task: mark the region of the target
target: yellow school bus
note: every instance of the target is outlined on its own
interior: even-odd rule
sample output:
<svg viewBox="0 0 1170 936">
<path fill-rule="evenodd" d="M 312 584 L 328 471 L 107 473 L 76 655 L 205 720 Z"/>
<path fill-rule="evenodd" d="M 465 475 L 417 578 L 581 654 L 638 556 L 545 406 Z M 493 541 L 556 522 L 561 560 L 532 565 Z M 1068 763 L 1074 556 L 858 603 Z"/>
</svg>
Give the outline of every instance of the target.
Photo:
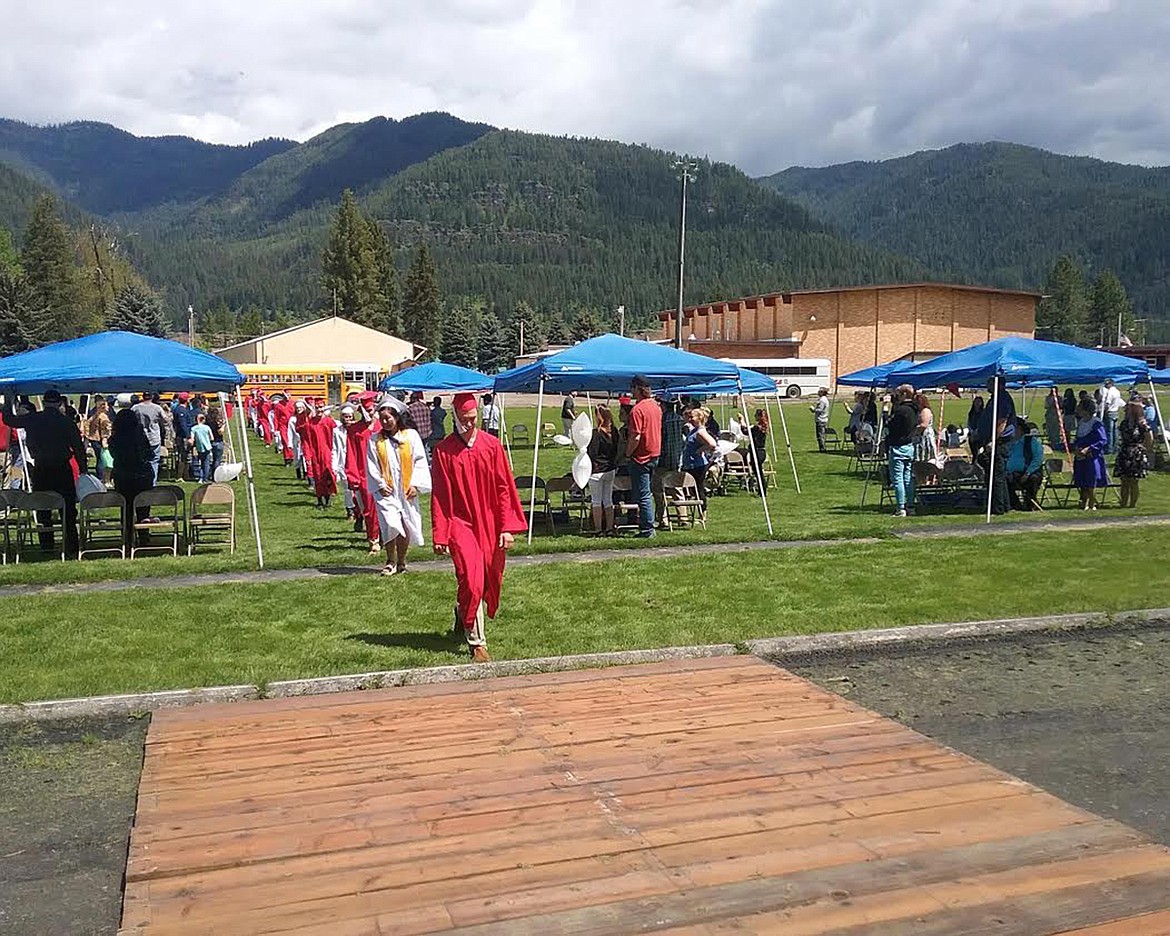
<svg viewBox="0 0 1170 936">
<path fill-rule="evenodd" d="M 340 404 L 348 394 L 376 388 L 383 376 L 381 372 L 363 368 L 347 369 L 335 366 L 299 365 L 285 367 L 239 364 L 238 369 L 247 379 L 241 390 L 246 396 L 256 389 L 269 396 L 278 392 L 286 393 L 293 398 L 324 397 L 331 404 Z"/>
</svg>

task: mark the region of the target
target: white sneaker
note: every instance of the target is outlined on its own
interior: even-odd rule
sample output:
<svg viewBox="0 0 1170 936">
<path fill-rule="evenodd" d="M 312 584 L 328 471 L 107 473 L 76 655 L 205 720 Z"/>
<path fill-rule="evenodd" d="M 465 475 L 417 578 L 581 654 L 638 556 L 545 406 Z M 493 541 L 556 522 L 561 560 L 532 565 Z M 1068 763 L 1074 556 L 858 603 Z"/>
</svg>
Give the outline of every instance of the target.
<svg viewBox="0 0 1170 936">
<path fill-rule="evenodd" d="M 907 513 L 905 509 L 897 509 L 894 515 L 897 518 L 903 518 L 907 516 Z"/>
</svg>

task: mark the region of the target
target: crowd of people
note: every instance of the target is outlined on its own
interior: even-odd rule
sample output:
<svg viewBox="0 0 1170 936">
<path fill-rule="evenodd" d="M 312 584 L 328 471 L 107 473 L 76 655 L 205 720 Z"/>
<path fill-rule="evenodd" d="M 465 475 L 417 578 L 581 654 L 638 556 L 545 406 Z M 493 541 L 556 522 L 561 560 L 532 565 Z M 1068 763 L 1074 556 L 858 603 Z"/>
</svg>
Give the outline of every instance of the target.
<svg viewBox="0 0 1170 936">
<path fill-rule="evenodd" d="M 210 483 L 223 457 L 226 414 L 218 398 L 181 392 L 165 403 L 160 394 L 79 397 L 76 406 L 58 391 L 50 390 L 43 395 L 40 410 L 29 396 L 6 398 L 0 422 L 0 450 L 6 458 L 4 485 L 9 490 L 52 491 L 61 495 L 67 505 L 63 516 L 66 554 L 77 553 L 77 480 L 90 473 L 103 485 L 120 493 L 130 505 L 136 495 L 157 485 L 164 450 L 174 452 L 177 478 Z M 55 535 L 47 529 L 38 535 L 43 548 L 55 550 Z M 39 526 L 49 527 L 48 516 L 41 515 Z M 132 517 L 127 519 L 127 539 L 131 535 Z M 144 516 L 149 512 L 143 507 L 138 514 Z"/>
<path fill-rule="evenodd" d="M 1133 390 L 1127 403 L 1112 380 L 1107 380 L 1095 391 L 1051 388 L 1044 398 L 1044 430 L 1017 413 L 1015 400 L 1002 384 L 994 401 L 996 381 L 987 384 L 987 399 L 980 393 L 973 397 L 963 425 L 952 423 L 937 429 L 929 398 L 909 385 L 899 386 L 882 400 L 873 392 L 856 392 L 846 433 L 856 445 L 881 448 L 886 456 L 897 517 L 913 512 L 917 486 L 934 482 L 947 459 L 956 457 L 973 461 L 988 480 L 992 513 L 1039 509 L 1048 456 L 1071 460 L 1072 483 L 1078 491 L 1080 508 L 1093 511 L 1100 505 L 1099 490 L 1112 486 L 1107 456 L 1115 456 L 1111 475 L 1116 479 L 1122 507 L 1137 507 L 1140 480 L 1147 476 L 1160 426 L 1154 399 Z"/>
</svg>

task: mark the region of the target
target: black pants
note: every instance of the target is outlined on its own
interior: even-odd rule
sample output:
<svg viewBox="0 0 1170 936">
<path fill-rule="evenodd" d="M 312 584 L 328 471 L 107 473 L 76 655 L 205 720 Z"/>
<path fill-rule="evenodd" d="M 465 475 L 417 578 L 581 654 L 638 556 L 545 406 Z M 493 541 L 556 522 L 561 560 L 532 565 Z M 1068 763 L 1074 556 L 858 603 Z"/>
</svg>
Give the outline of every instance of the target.
<svg viewBox="0 0 1170 936">
<path fill-rule="evenodd" d="M 1012 503 L 1006 470 L 1006 454 L 1004 450 L 1004 445 L 1000 444 L 996 446 L 994 466 L 990 465 L 990 449 L 985 449 L 980 453 L 979 462 L 985 469 L 991 487 L 991 514 L 1005 514 L 1012 508 Z"/>
<path fill-rule="evenodd" d="M 1043 481 L 1042 472 L 1037 471 L 1031 474 L 1025 474 L 1021 472 L 1013 472 L 1008 477 L 1008 482 L 1011 492 L 1013 509 L 1020 510 L 1035 510 L 1038 502 L 1040 489 Z"/>
<path fill-rule="evenodd" d="M 67 553 L 76 554 L 78 546 L 76 487 L 70 465 L 66 464 L 58 466 L 31 466 L 30 473 L 32 491 L 51 491 L 60 494 L 65 502 L 64 518 L 65 540 L 65 549 Z M 41 547 L 47 550 L 55 550 L 55 537 L 52 532 L 40 532 L 39 539 Z M 50 524 L 52 519 L 52 511 L 37 511 L 37 524 L 43 526 Z"/>
</svg>

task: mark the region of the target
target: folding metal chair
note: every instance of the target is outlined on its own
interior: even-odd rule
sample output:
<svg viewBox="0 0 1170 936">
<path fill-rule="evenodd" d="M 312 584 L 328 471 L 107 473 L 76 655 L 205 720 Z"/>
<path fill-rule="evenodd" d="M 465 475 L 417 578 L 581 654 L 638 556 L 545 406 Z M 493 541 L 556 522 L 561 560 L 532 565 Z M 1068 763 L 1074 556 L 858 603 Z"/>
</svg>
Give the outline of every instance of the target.
<svg viewBox="0 0 1170 936">
<path fill-rule="evenodd" d="M 19 519 L 19 505 L 24 493 L 18 490 L 0 489 L 0 529 L 2 529 L 3 543 L 2 563 L 6 565 L 10 555 L 13 555 L 13 537 L 17 530 Z M 20 555 L 16 553 L 13 558 L 18 561 Z"/>
<path fill-rule="evenodd" d="M 142 492 L 135 496 L 132 507 L 134 519 L 131 525 L 133 536 L 130 554 L 132 560 L 139 553 L 147 551 L 171 551 L 174 556 L 178 556 L 178 546 L 183 520 L 182 501 L 171 487 L 152 489 Z M 171 542 L 170 546 L 144 544 L 139 544 L 153 534 L 169 535 Z M 148 508 L 151 516 L 138 520 L 139 508 Z M 157 512 L 153 508 L 165 508 Z"/>
<path fill-rule="evenodd" d="M 188 555 L 191 556 L 195 547 L 203 536 L 227 533 L 230 553 L 234 554 L 236 543 L 235 508 L 235 491 L 230 485 L 218 483 L 200 485 L 191 493 L 190 514 L 187 520 L 188 537 L 187 542 Z M 215 507 L 221 509 L 208 511 L 206 507 Z"/>
<path fill-rule="evenodd" d="M 674 525 L 693 527 L 699 525 L 706 529 L 706 518 L 704 504 L 699 495 L 698 485 L 695 479 L 689 472 L 668 472 L 662 479 L 665 513 L 665 519 L 668 529 L 673 529 Z"/>
<path fill-rule="evenodd" d="M 516 482 L 523 512 L 527 515 L 543 514 L 548 525 L 550 534 L 555 532 L 551 505 L 545 480 L 539 477 L 535 477 L 535 496 L 533 496 L 533 476 L 521 476 L 516 478 Z"/>
<path fill-rule="evenodd" d="M 30 545 L 34 537 L 38 539 L 43 534 L 50 534 L 59 539 L 61 562 L 66 560 L 65 516 L 66 506 L 64 498 L 55 491 L 34 491 L 20 494 L 17 504 L 18 513 L 17 528 L 17 562 L 26 548 L 26 543 Z"/>
<path fill-rule="evenodd" d="M 116 553 L 122 558 L 126 559 L 126 515 L 127 505 L 123 496 L 115 492 L 96 492 L 83 496 L 78 509 L 79 533 L 79 560 L 87 554 Z"/>
</svg>

